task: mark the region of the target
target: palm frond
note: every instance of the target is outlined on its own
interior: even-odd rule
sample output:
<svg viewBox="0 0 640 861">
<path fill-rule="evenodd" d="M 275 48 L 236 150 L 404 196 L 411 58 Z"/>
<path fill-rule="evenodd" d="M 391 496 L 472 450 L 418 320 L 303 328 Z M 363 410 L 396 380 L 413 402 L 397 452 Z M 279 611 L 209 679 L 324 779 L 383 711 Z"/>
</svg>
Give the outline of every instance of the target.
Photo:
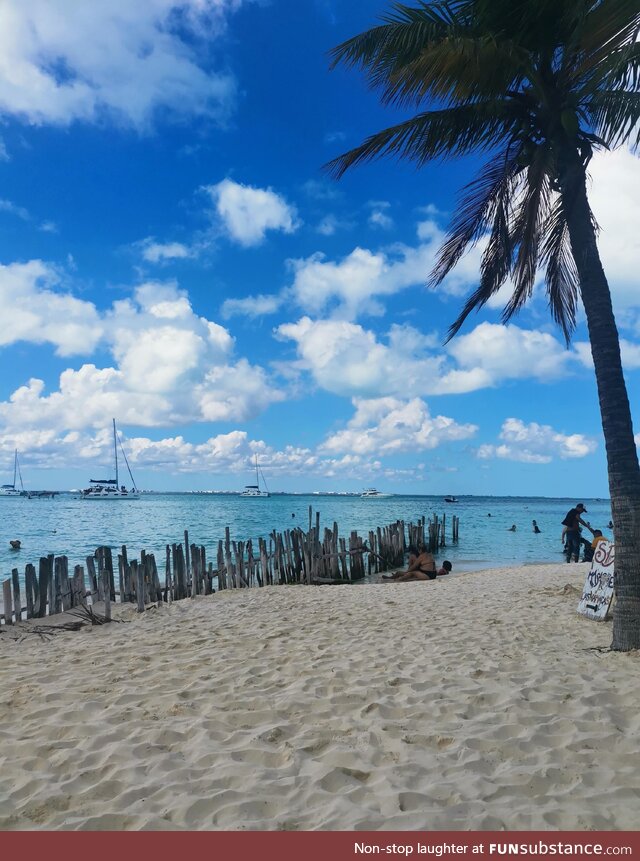
<svg viewBox="0 0 640 861">
<path fill-rule="evenodd" d="M 640 42 L 636 41 L 609 52 L 606 48 L 582 57 L 576 61 L 571 70 L 570 76 L 578 103 L 588 98 L 600 89 L 611 90 L 621 89 L 630 90 L 636 90 L 640 82 Z"/>
<path fill-rule="evenodd" d="M 457 333 L 470 313 L 474 310 L 479 311 L 504 283 L 511 269 L 512 264 L 513 250 L 509 226 L 512 218 L 511 209 L 511 201 L 518 183 L 518 176 L 510 175 L 500 189 L 496 197 L 491 234 L 481 262 L 481 276 L 479 286 L 466 301 L 460 314 L 448 330 L 445 343 L 449 342 Z"/>
<path fill-rule="evenodd" d="M 511 243 L 517 250 L 513 264 L 514 291 L 502 314 L 503 321 L 507 321 L 522 308 L 532 295 L 538 265 L 539 247 L 543 225 L 548 220 L 551 195 L 550 170 L 552 161 L 548 146 L 542 145 L 536 149 L 528 169 L 521 200 L 515 213 L 511 228 Z"/>
<path fill-rule="evenodd" d="M 447 239 L 440 250 L 437 260 L 429 280 L 429 286 L 435 287 L 440 284 L 456 265 L 465 252 L 474 246 L 490 229 L 499 201 L 503 198 L 507 185 L 510 189 L 517 171 L 523 170 L 519 163 L 520 150 L 511 156 L 508 149 L 501 152 L 481 169 L 477 178 L 463 188 L 456 215 L 447 229 Z"/>
<path fill-rule="evenodd" d="M 591 4 L 591 8 L 584 19 L 583 26 L 578 29 L 578 45 L 581 51 L 588 55 L 602 52 L 609 53 L 627 44 L 635 42 L 640 32 L 640 7 L 637 0 L 601 0 Z"/>
<path fill-rule="evenodd" d="M 541 248 L 541 260 L 546 267 L 546 286 L 549 306 L 553 319 L 561 328 L 567 345 L 575 328 L 579 286 L 579 277 L 571 248 L 562 198 L 557 198 L 544 229 L 544 238 Z"/>
<path fill-rule="evenodd" d="M 449 105 L 495 97 L 511 90 L 516 90 L 530 71 L 529 56 L 516 45 L 505 41 L 498 42 L 489 35 L 478 36 L 465 34 L 444 38 L 426 45 L 415 57 L 394 68 L 377 81 L 382 90 L 381 98 L 383 102 L 401 105 L 418 104 L 429 96 L 443 101 Z"/>
<path fill-rule="evenodd" d="M 490 101 L 423 113 L 371 136 L 359 146 L 337 157 L 323 167 L 338 179 L 347 170 L 355 165 L 387 155 L 394 155 L 414 161 L 420 166 L 432 159 L 443 158 L 498 146 L 510 136 L 518 125 L 509 100 L 494 100 Z"/>
<path fill-rule="evenodd" d="M 621 145 L 629 143 L 635 148 L 640 145 L 640 92 L 635 92 L 623 90 L 602 90 L 595 93 L 588 102 L 587 108 L 594 130 L 603 140 L 609 148 L 615 148 Z"/>
<path fill-rule="evenodd" d="M 332 69 L 341 64 L 362 69 L 375 80 L 384 68 L 389 72 L 396 66 L 409 62 L 423 50 L 426 45 L 462 30 L 468 23 L 460 14 L 464 5 L 445 2 L 421 3 L 416 9 L 396 4 L 393 13 L 384 17 L 385 22 L 343 42 L 330 52 Z"/>
</svg>

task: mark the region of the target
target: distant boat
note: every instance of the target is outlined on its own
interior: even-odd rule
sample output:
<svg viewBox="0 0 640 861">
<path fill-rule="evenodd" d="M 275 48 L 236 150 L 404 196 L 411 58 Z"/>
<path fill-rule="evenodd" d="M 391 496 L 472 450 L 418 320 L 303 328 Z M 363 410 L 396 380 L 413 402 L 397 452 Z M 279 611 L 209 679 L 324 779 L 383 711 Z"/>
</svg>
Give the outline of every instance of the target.
<svg viewBox="0 0 640 861">
<path fill-rule="evenodd" d="M 268 498 L 270 497 L 263 474 L 258 465 L 258 457 L 256 453 L 255 459 L 256 479 L 256 485 L 246 485 L 244 490 L 240 495 L 241 497 L 250 498 Z M 262 482 L 264 486 L 264 490 L 260 490 L 260 475 L 262 475 Z"/>
<path fill-rule="evenodd" d="M 22 478 L 19 467 L 18 458 L 18 452 L 16 448 L 14 455 L 14 464 L 13 483 L 0 486 L 0 496 L 11 497 L 18 497 L 24 494 L 24 488 L 22 482 Z M 20 479 L 21 490 L 16 489 L 16 480 L 18 476 Z"/>
<path fill-rule="evenodd" d="M 90 479 L 90 486 L 81 492 L 81 498 L 94 500 L 113 499 L 138 499 L 139 495 L 124 449 L 117 435 L 115 419 L 113 419 L 113 438 L 114 444 L 115 478 L 98 480 Z M 118 450 L 118 445 L 119 441 L 122 453 L 132 482 L 132 487 L 130 491 L 124 485 L 119 485 Z"/>
<path fill-rule="evenodd" d="M 361 498 L 365 498 L 369 499 L 374 498 L 389 498 L 393 494 L 383 493 L 374 488 L 367 488 L 360 494 Z"/>
<path fill-rule="evenodd" d="M 454 503 L 458 502 L 457 498 L 454 496 L 444 496 L 444 501 L 448 503 Z"/>
</svg>

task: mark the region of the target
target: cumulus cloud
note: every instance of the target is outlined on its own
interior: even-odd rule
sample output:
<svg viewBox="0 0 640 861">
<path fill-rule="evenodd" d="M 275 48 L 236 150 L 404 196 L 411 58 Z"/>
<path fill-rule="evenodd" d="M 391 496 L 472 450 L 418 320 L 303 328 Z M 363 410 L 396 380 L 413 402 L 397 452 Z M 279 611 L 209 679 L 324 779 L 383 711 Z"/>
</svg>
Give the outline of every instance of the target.
<svg viewBox="0 0 640 861">
<path fill-rule="evenodd" d="M 432 418 L 426 403 L 420 399 L 402 400 L 394 398 L 362 399 L 355 398 L 353 402 L 356 412 L 345 429 L 329 436 L 320 447 L 320 451 L 328 453 L 354 452 L 361 456 L 383 456 L 399 452 L 433 449 L 447 442 L 468 439 L 476 433 L 478 428 L 472 424 L 458 424 L 451 418 L 440 415 Z"/>
<path fill-rule="evenodd" d="M 180 116 L 201 115 L 224 119 L 233 103 L 236 89 L 233 77 L 224 70 L 212 71 L 204 68 L 196 48 L 199 36 L 212 42 L 223 30 L 228 14 L 239 7 L 243 0 L 146 0 L 137 4 L 124 0 L 93 0 L 89 3 L 75 2 L 52 3 L 47 0 L 4 0 L 0 7 L 0 112 L 34 123 L 67 125 L 75 120 L 94 122 L 106 116 L 136 127 L 147 126 L 157 111 L 164 110 Z"/>
<path fill-rule="evenodd" d="M 471 333 L 456 337 L 448 346 L 449 353 L 462 369 L 481 369 L 494 381 L 509 379 L 534 378 L 541 381 L 558 379 L 567 373 L 575 359 L 574 355 L 550 334 L 536 330 L 527 330 L 512 324 L 491 324 L 486 322 L 479 324 Z"/>
<path fill-rule="evenodd" d="M 408 391 L 420 395 L 464 393 L 495 385 L 507 379 L 556 379 L 569 372 L 575 357 L 550 335 L 534 330 L 525 330 L 513 325 L 481 324 L 469 334 L 458 338 L 443 351 L 438 345 L 438 339 L 408 326 L 392 326 L 384 343 L 371 331 L 357 324 L 342 320 L 314 320 L 304 317 L 294 323 L 281 324 L 276 331 L 277 337 L 295 341 L 299 366 L 308 371 L 321 388 L 338 395 L 363 397 L 398 396 Z"/>
<path fill-rule="evenodd" d="M 86 353 L 103 336 L 104 326 L 93 303 L 78 299 L 69 293 L 59 289 L 62 279 L 57 269 L 39 260 L 33 260 L 25 263 L 0 264 L 0 318 L 7 322 L 0 329 L 0 346 L 8 345 L 22 340 L 40 344 L 49 343 L 54 346 L 58 355 L 67 356 Z"/>
<path fill-rule="evenodd" d="M 10 161 L 10 156 L 5 144 L 4 140 L 0 137 L 0 161 L 6 161 L 4 162 Z"/>
<path fill-rule="evenodd" d="M 615 151 L 597 153 L 590 163 L 589 170 L 592 180 L 589 189 L 589 199 L 600 228 L 598 243 L 604 268 L 608 279 L 616 309 L 640 306 L 640 300 L 637 289 L 637 274 L 640 268 L 640 233 L 637 228 L 640 218 L 640 165 L 639 158 L 624 147 Z"/>
<path fill-rule="evenodd" d="M 293 233 L 299 226 L 296 208 L 288 204 L 284 198 L 269 188 L 263 189 L 241 184 L 227 178 L 218 184 L 206 187 L 215 206 L 215 210 L 229 237 L 233 240 L 246 247 L 259 245 L 264 241 L 267 231 L 272 230 Z"/>
<path fill-rule="evenodd" d="M 534 422 L 527 424 L 516 418 L 507 418 L 503 424 L 498 438 L 503 441 L 498 445 L 485 444 L 479 447 L 477 455 L 480 459 L 498 458 L 529 463 L 550 463 L 554 458 L 565 459 L 582 458 L 596 450 L 597 444 L 595 440 L 581 434 L 563 434 L 546 425 L 541 425 Z"/>
<path fill-rule="evenodd" d="M 434 264 L 438 249 L 445 236 L 435 221 L 429 220 L 418 224 L 419 245 L 412 247 L 399 243 L 375 252 L 365 248 L 357 247 L 341 260 L 332 261 L 319 251 L 307 258 L 289 260 L 289 265 L 293 275 L 291 290 L 293 297 L 302 309 L 309 313 L 318 314 L 328 311 L 334 316 L 352 320 L 363 314 L 381 315 L 385 310 L 379 298 L 392 295 L 406 288 L 425 285 Z M 479 250 L 475 249 L 461 260 L 456 270 L 441 286 L 442 292 L 461 295 L 476 281 L 479 267 Z"/>
<path fill-rule="evenodd" d="M 0 425 L 6 433 L 46 428 L 54 432 L 104 426 L 105 417 L 116 416 L 124 424 L 154 426 L 188 422 L 248 420 L 284 396 L 262 369 L 234 356 L 234 341 L 226 328 L 194 313 L 187 295 L 173 283 L 148 282 L 137 287 L 132 298 L 116 301 L 107 311 L 99 312 L 94 305 L 57 291 L 59 276 L 39 260 L 0 268 L 0 311 L 13 323 L 0 331 L 0 345 L 22 340 L 53 343 L 61 355 L 80 353 L 91 354 L 99 344 L 111 353 L 115 365 L 101 368 L 90 362 L 62 372 L 57 390 L 47 393 L 43 381 L 35 377 L 12 393 L 8 401 L 0 402 Z"/>
</svg>

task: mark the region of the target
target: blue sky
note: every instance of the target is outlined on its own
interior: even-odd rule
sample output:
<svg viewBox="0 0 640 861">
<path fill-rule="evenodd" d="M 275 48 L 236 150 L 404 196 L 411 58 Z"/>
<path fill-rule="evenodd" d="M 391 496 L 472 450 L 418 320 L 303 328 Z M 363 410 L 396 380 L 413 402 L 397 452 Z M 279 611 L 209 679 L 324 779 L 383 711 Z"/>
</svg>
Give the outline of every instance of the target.
<svg viewBox="0 0 640 861">
<path fill-rule="evenodd" d="M 443 347 L 445 331 L 476 282 L 480 250 L 472 251 L 437 292 L 424 285 L 461 187 L 481 165 L 476 161 L 434 163 L 418 173 L 412 165 L 383 161 L 357 169 L 336 184 L 320 169 L 326 161 L 403 115 L 381 106 L 355 71 L 329 71 L 328 50 L 373 23 L 387 5 L 376 0 L 151 0 L 138 4 L 117 0 L 51 4 L 40 0 L 5 0 L 0 11 L 0 467 L 2 482 L 11 480 L 14 447 L 20 450 L 25 483 L 32 488 L 76 488 L 110 462 L 110 420 L 116 417 L 139 486 L 150 489 L 242 489 L 257 453 L 271 490 L 358 490 L 367 485 L 395 492 L 602 496 L 608 493 L 597 397 L 584 322 L 567 351 L 549 316 L 541 284 L 528 308 L 507 326 L 500 324 L 502 301 L 471 317 L 456 340 Z M 640 299 L 635 288 L 640 261 L 640 179 L 635 156 L 620 151 L 593 159 L 591 200 L 601 227 L 600 248 L 614 298 L 632 410 L 636 414 L 640 365 Z"/>
</svg>

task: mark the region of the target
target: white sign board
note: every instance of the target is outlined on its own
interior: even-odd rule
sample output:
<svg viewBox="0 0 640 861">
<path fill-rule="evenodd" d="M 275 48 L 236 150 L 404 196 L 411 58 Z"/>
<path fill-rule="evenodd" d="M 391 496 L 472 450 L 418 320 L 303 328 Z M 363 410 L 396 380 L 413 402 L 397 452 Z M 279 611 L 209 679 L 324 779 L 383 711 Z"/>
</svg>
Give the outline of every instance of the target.
<svg viewBox="0 0 640 861">
<path fill-rule="evenodd" d="M 605 621 L 613 597 L 614 585 L 614 572 L 615 544 L 605 540 L 598 543 L 595 550 L 591 567 L 586 579 L 581 599 L 577 608 L 578 612 L 596 621 Z"/>
</svg>

